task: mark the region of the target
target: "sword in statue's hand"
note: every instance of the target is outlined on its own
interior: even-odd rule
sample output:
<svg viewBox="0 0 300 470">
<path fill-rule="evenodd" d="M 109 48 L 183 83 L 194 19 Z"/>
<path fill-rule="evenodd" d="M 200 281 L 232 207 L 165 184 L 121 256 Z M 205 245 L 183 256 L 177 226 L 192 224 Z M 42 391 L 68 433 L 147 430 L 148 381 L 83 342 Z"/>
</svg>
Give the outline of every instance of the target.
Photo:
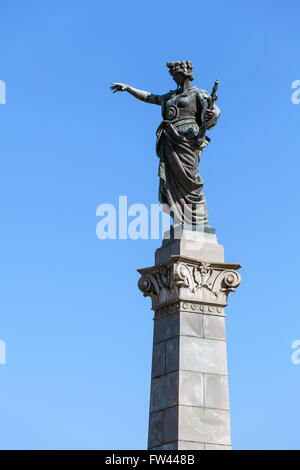
<svg viewBox="0 0 300 470">
<path fill-rule="evenodd" d="M 212 110 L 215 102 L 218 98 L 217 91 L 219 83 L 219 80 L 216 80 L 214 84 L 214 86 L 212 92 L 210 96 L 210 100 L 209 109 Z"/>
</svg>

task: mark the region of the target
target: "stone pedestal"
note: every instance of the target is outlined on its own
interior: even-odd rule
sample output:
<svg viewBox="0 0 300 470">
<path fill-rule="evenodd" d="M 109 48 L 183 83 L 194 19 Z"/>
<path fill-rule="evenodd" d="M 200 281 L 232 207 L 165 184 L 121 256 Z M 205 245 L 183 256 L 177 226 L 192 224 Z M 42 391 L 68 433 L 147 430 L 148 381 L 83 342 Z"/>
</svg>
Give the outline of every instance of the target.
<svg viewBox="0 0 300 470">
<path fill-rule="evenodd" d="M 171 241 L 167 231 L 161 248 L 156 251 L 155 258 L 156 264 L 152 267 L 138 270 L 141 275 L 138 286 L 144 295 L 151 297 L 154 314 L 154 331 L 148 449 L 174 450 L 181 449 L 193 450 L 199 449 L 231 449 L 230 426 L 224 308 L 227 304 L 228 292 L 234 292 L 241 280 L 238 270 L 241 265 L 224 263 L 224 251 L 222 246 L 217 244 L 216 234 L 184 230 L 173 234 Z"/>
</svg>

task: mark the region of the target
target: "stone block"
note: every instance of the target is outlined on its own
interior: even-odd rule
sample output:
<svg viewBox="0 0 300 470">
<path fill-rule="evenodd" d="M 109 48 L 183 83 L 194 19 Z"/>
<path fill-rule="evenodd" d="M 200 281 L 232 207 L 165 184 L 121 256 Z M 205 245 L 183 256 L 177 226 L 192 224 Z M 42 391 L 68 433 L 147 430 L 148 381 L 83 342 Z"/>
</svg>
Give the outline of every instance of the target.
<svg viewBox="0 0 300 470">
<path fill-rule="evenodd" d="M 229 410 L 228 380 L 227 376 L 211 374 L 204 374 L 204 403 L 205 407 L 212 408 L 216 408 L 225 410 Z"/>
<path fill-rule="evenodd" d="M 180 440 L 203 443 L 225 445 L 230 446 L 230 428 L 229 411 L 211 409 L 185 406 L 179 406 L 179 435 L 178 440 Z"/>
<path fill-rule="evenodd" d="M 153 447 L 152 450 L 176 450 L 178 449 L 177 445 L 177 441 L 176 441 L 166 444 L 163 445 L 158 447 Z"/>
<path fill-rule="evenodd" d="M 151 387 L 150 410 L 151 412 L 170 407 L 174 406 L 178 404 L 178 372 L 174 372 L 152 379 Z"/>
<path fill-rule="evenodd" d="M 161 411 L 157 411 L 159 412 L 150 413 L 149 418 L 149 424 L 148 443 L 148 447 L 151 448 L 152 447 L 161 445 L 163 441 L 163 412 Z"/>
<path fill-rule="evenodd" d="M 178 406 L 173 407 L 165 409 L 163 413 L 164 413 L 163 420 L 163 444 L 174 441 L 178 439 L 178 429 L 179 425 L 178 420 Z"/>
<path fill-rule="evenodd" d="M 174 255 L 180 255 L 206 261 L 207 259 L 211 262 L 224 262 L 224 249 L 222 245 L 218 244 L 216 234 L 214 233 L 201 232 L 192 230 L 180 230 L 174 233 L 174 239 L 170 239 L 170 233 L 168 230 L 164 235 L 164 239 L 162 247 L 157 249 L 155 253 L 155 264 L 160 264 L 164 262 Z"/>
<path fill-rule="evenodd" d="M 203 375 L 201 372 L 179 371 L 179 405 L 201 406 L 201 408 L 204 404 L 204 392 Z"/>
<path fill-rule="evenodd" d="M 180 450 L 205 450 L 205 447 L 203 443 L 194 442 L 184 441 L 178 441 L 178 445 L 177 449 Z"/>
<path fill-rule="evenodd" d="M 166 373 L 167 373 L 178 370 L 179 364 L 179 337 L 177 337 L 166 341 L 166 369 L 165 367 Z"/>
<path fill-rule="evenodd" d="M 163 341 L 162 343 L 154 344 L 153 346 L 152 367 L 152 377 L 156 377 L 161 375 L 164 374 L 165 370 L 165 359 L 166 361 L 165 354 L 165 344 Z"/>
<path fill-rule="evenodd" d="M 180 313 L 180 334 L 183 335 L 190 336 L 203 337 L 203 325 L 202 323 L 203 319 L 203 315 L 198 313 L 185 312 L 183 311 L 181 312 Z"/>
<path fill-rule="evenodd" d="M 175 313 L 161 318 L 156 318 L 154 321 L 154 343 L 167 340 L 176 336 L 179 334 L 179 313 Z"/>
<path fill-rule="evenodd" d="M 226 340 L 225 327 L 225 317 L 210 315 L 203 315 L 203 323 L 204 337 L 206 338 L 215 339 Z"/>
<path fill-rule="evenodd" d="M 180 338 L 180 362 L 179 366 L 181 370 L 199 371 L 224 375 L 227 375 L 227 367 L 226 346 L 225 341 L 219 341 L 210 339 L 182 336 Z"/>
</svg>

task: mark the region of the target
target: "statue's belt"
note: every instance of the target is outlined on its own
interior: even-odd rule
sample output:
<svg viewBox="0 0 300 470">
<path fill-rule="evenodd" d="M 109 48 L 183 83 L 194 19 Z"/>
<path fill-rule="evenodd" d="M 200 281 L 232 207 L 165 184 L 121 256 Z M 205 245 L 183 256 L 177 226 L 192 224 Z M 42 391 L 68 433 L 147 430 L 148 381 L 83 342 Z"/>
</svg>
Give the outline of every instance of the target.
<svg viewBox="0 0 300 470">
<path fill-rule="evenodd" d="M 191 122 L 191 121 L 196 122 L 195 116 L 189 115 L 185 116 L 184 116 L 173 119 L 167 120 L 169 119 L 165 119 L 163 122 L 175 124 L 176 122 L 176 124 L 182 121 L 186 121 Z"/>
<path fill-rule="evenodd" d="M 161 133 L 162 130 L 167 128 L 167 126 L 171 124 L 175 124 L 182 123 L 182 124 L 192 122 L 197 124 L 198 125 L 196 120 L 195 117 L 196 116 L 184 116 L 186 117 L 181 117 L 169 120 L 166 119 L 162 121 L 157 129 L 156 133 L 157 135 Z"/>
</svg>

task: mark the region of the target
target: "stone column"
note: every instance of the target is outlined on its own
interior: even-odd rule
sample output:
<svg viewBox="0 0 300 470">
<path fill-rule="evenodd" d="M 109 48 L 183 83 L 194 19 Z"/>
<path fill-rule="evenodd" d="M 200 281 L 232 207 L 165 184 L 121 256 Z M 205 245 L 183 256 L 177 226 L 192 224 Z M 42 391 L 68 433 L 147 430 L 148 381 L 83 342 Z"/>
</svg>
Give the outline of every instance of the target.
<svg viewBox="0 0 300 470">
<path fill-rule="evenodd" d="M 234 292 L 241 280 L 238 270 L 241 265 L 224 263 L 224 251 L 222 246 L 218 244 L 215 233 L 198 232 L 190 230 L 183 230 L 170 240 L 170 234 L 166 232 L 162 247 L 156 251 L 156 264 L 152 267 L 138 270 L 141 275 L 138 286 L 144 295 L 151 297 L 154 314 L 154 331 L 148 448 L 168 450 L 231 449 L 225 322 L 224 308 L 227 304 L 228 292 Z"/>
</svg>

